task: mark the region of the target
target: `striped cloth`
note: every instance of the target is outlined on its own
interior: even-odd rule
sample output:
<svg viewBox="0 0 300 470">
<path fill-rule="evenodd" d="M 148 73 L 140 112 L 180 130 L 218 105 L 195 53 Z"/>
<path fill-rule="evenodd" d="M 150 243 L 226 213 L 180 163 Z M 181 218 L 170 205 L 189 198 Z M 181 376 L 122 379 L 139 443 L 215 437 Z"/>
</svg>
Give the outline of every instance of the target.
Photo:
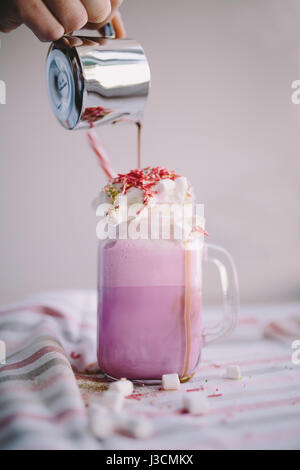
<svg viewBox="0 0 300 470">
<path fill-rule="evenodd" d="M 135 416 L 146 416 L 153 421 L 154 435 L 146 440 L 135 440 L 127 436 L 118 434 L 102 442 L 96 441 L 89 430 L 86 411 L 92 398 L 107 388 L 107 382 L 96 366 L 96 293 L 87 291 L 48 293 L 30 297 L 26 301 L 0 308 L 0 339 L 7 344 L 7 364 L 0 366 L 0 448 L 5 449 L 225 449 L 300 449 L 300 367 L 291 362 L 293 340 L 298 340 L 297 331 L 285 342 L 266 334 L 271 323 L 277 322 L 282 325 L 291 318 L 299 318 L 300 304 L 271 305 L 267 306 L 244 306 L 241 312 L 239 324 L 233 336 L 225 343 L 208 347 L 203 353 L 201 369 L 191 381 L 181 385 L 181 391 L 165 392 L 157 386 L 136 386 L 134 394 L 126 399 L 125 410 Z M 206 416 L 192 416 L 182 411 L 182 396 L 186 393 L 194 393 L 200 389 L 209 397 L 210 411 Z M 224 378 L 226 365 L 230 363 L 239 364 L 242 370 L 242 379 L 235 381 Z M 214 319 L 217 313 L 211 308 L 205 316 Z"/>
<path fill-rule="evenodd" d="M 89 365 L 95 361 L 95 322 L 96 294 L 89 292 L 64 292 L 37 295 L 29 298 L 25 301 L 1 308 L 0 313 L 0 339 L 6 343 L 6 364 L 0 368 L 0 448 L 11 449 L 91 449 L 100 446 L 87 431 L 86 410 L 72 368 L 79 370 L 89 370 Z"/>
</svg>

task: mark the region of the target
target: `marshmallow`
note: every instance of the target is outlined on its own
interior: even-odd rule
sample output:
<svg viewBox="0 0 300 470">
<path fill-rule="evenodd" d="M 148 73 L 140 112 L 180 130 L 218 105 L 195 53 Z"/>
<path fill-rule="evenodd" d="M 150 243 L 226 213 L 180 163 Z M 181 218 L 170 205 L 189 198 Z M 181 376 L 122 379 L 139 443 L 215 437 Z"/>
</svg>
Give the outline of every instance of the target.
<svg viewBox="0 0 300 470">
<path fill-rule="evenodd" d="M 172 373 L 174 374 L 164 374 L 162 377 L 162 383 L 163 389 L 168 390 L 178 390 L 180 387 L 180 383 L 179 378 L 177 373 Z"/>
<path fill-rule="evenodd" d="M 137 439 L 146 439 L 150 437 L 152 435 L 153 431 L 152 425 L 150 420 L 142 418 L 143 419 L 131 419 L 128 424 L 127 427 L 128 431 Z"/>
<path fill-rule="evenodd" d="M 117 420 L 116 425 L 118 431 L 125 432 L 137 439 L 145 439 L 150 437 L 153 433 L 153 429 L 151 421 L 146 418 L 132 417 L 126 415 L 121 417 Z"/>
<path fill-rule="evenodd" d="M 163 193 L 162 194 L 173 192 L 175 189 L 175 183 L 173 180 L 169 179 L 165 179 L 156 183 L 156 184 L 153 189 L 159 193 Z"/>
<path fill-rule="evenodd" d="M 233 379 L 237 380 L 241 378 L 241 371 L 239 366 L 237 365 L 228 365 L 227 368 L 227 372 L 226 374 L 227 378 L 232 379 Z"/>
<path fill-rule="evenodd" d="M 203 393 L 201 392 L 188 392 L 184 395 L 183 400 L 183 405 L 185 410 L 192 414 L 204 414 L 208 412 L 209 408 L 209 403 L 207 399 Z"/>
<path fill-rule="evenodd" d="M 188 182 L 186 178 L 184 177 L 180 177 L 175 180 L 176 188 L 176 189 L 175 193 L 177 202 L 182 203 L 185 201 L 188 188 Z"/>
<path fill-rule="evenodd" d="M 122 194 L 121 197 L 121 198 L 125 200 L 127 199 L 127 203 L 128 205 L 137 204 L 143 204 L 143 194 L 141 190 L 137 188 L 132 187 L 127 191 L 126 195 Z"/>
<path fill-rule="evenodd" d="M 110 384 L 109 389 L 109 390 L 120 393 L 121 395 L 125 397 L 131 395 L 133 392 L 133 383 L 130 381 L 126 379 L 121 379 Z"/>
<path fill-rule="evenodd" d="M 105 439 L 111 436 L 114 432 L 114 421 L 111 415 L 105 409 L 106 413 L 99 406 L 99 409 L 92 409 L 89 414 L 89 422 L 90 428 L 96 438 L 101 439 Z"/>
<path fill-rule="evenodd" d="M 109 390 L 102 393 L 99 400 L 99 404 L 101 405 L 108 410 L 113 412 L 117 412 L 121 410 L 123 406 L 124 402 L 124 397 L 122 394 L 115 391 L 114 391 Z"/>
</svg>

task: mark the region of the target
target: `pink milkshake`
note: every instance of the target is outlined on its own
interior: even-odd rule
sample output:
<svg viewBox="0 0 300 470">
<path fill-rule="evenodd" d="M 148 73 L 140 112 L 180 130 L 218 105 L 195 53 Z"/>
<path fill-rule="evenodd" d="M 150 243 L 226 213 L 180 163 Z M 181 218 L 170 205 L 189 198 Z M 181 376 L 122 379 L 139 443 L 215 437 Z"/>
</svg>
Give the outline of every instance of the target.
<svg viewBox="0 0 300 470">
<path fill-rule="evenodd" d="M 181 377 L 190 375 L 195 369 L 199 361 L 202 348 L 201 293 L 203 240 L 199 237 L 192 244 L 188 240 L 117 239 L 99 242 L 98 279 L 98 360 L 100 368 L 110 377 L 121 378 L 155 380 L 167 373 L 176 373 Z M 104 202 L 111 201 L 114 207 L 107 213 L 107 217 L 113 217 L 115 224 L 123 223 L 122 216 L 118 213 L 121 199 L 125 197 L 129 205 L 140 201 L 145 206 L 163 202 L 184 204 L 192 199 L 191 189 L 186 180 L 165 169 L 148 169 L 136 170 L 113 180 L 104 190 Z M 140 215 L 141 209 L 135 215 Z"/>
<path fill-rule="evenodd" d="M 190 251 L 190 285 L 187 287 L 187 271 L 186 248 L 176 241 L 127 240 L 105 241 L 99 246 L 99 257 L 98 354 L 99 365 L 104 372 L 116 378 L 125 377 L 132 379 L 160 379 L 163 374 L 176 372 L 180 376 L 191 374 L 199 361 L 202 347 L 201 296 L 201 252 L 197 250 Z"/>
</svg>

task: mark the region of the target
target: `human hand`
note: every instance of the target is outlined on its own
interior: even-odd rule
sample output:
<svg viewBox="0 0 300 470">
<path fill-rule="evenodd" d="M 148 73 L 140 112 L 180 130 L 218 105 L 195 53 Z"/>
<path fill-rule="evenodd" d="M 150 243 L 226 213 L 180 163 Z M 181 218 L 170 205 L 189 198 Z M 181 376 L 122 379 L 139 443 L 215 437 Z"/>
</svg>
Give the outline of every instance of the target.
<svg viewBox="0 0 300 470">
<path fill-rule="evenodd" d="M 118 10 L 123 0 L 0 0 L 0 31 L 5 32 L 9 32 L 15 29 L 23 23 L 27 25 L 42 42 L 55 41 L 64 35 L 83 28 L 94 29 L 99 29 L 111 20 L 116 33 L 116 37 L 120 38 L 125 36 L 125 31 L 121 17 Z"/>
</svg>

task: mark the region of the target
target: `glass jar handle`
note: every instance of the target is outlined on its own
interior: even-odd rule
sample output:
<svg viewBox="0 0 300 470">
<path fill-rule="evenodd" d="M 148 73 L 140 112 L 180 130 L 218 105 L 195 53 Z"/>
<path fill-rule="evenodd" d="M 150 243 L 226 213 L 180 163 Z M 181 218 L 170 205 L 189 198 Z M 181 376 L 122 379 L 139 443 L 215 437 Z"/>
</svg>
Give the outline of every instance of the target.
<svg viewBox="0 0 300 470">
<path fill-rule="evenodd" d="M 203 332 L 204 345 L 218 341 L 231 333 L 236 325 L 239 306 L 239 291 L 237 274 L 234 262 L 230 254 L 224 249 L 218 246 L 209 244 L 205 244 L 204 249 L 204 261 L 210 262 L 216 265 L 219 271 L 223 298 L 223 319 L 215 325 L 204 329 Z"/>
</svg>

